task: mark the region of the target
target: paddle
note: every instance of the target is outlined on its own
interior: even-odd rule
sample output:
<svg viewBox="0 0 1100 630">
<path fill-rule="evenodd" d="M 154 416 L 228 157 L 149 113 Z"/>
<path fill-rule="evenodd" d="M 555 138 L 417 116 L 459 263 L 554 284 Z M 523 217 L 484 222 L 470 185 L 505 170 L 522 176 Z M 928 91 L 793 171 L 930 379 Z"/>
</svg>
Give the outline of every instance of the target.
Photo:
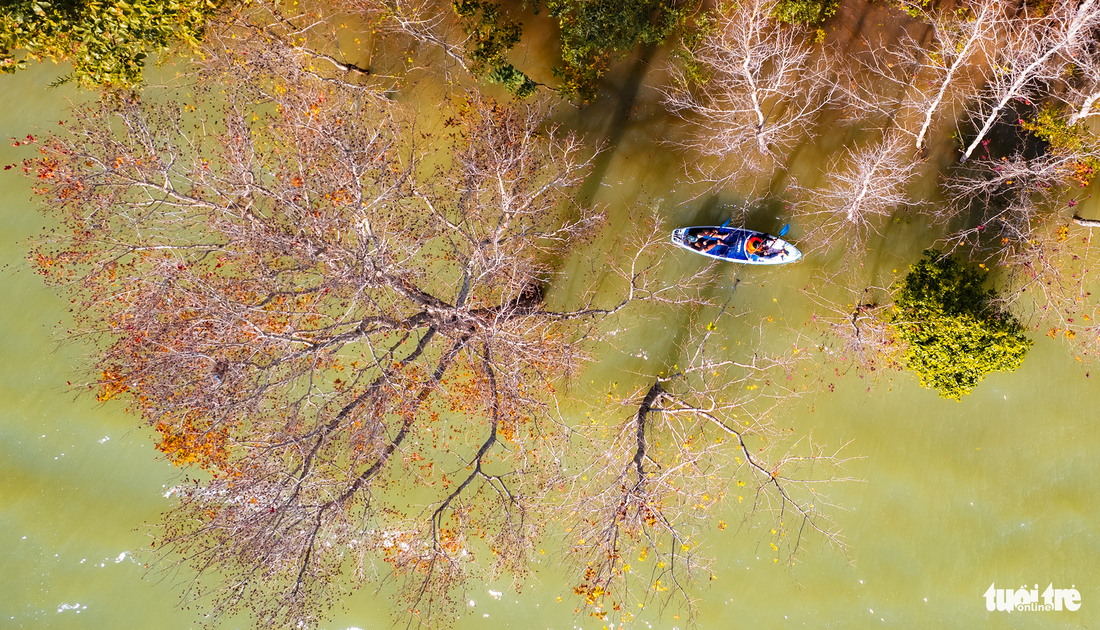
<svg viewBox="0 0 1100 630">
<path fill-rule="evenodd" d="M 772 252 L 771 248 L 776 242 L 788 232 L 790 228 L 790 224 L 788 223 L 782 227 L 777 236 L 773 237 L 770 237 L 770 240 L 766 240 L 766 253 L 770 254 Z"/>
</svg>

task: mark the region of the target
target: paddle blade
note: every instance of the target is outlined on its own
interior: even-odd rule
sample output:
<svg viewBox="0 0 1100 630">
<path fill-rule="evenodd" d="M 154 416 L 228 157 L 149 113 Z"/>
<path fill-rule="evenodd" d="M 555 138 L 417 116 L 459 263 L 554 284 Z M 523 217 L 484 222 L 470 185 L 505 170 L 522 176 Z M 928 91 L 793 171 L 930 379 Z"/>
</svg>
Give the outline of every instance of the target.
<svg viewBox="0 0 1100 630">
<path fill-rule="evenodd" d="M 778 236 L 781 237 L 785 235 L 789 230 L 791 226 L 790 226 L 789 222 L 788 224 L 784 225 L 782 229 L 779 231 Z"/>
</svg>

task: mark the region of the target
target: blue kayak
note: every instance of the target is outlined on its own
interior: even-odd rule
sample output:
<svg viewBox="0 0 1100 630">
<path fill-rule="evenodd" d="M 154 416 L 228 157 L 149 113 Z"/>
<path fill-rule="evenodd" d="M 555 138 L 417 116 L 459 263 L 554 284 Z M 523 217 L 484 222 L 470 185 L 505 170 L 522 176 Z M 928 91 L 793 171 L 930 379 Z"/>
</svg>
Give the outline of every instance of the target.
<svg viewBox="0 0 1100 630">
<path fill-rule="evenodd" d="M 790 263 L 800 259 L 803 255 L 796 247 L 780 238 L 761 232 L 741 228 L 710 226 L 697 226 L 675 229 L 672 234 L 672 243 L 691 252 L 720 260 L 759 265 L 774 265 Z"/>
</svg>

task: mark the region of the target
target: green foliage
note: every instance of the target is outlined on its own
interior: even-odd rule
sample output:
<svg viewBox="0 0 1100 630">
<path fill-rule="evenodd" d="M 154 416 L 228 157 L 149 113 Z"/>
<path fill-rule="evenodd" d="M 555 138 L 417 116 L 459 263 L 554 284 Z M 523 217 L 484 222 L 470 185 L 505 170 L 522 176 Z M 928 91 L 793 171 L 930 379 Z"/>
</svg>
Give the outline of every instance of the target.
<svg viewBox="0 0 1100 630">
<path fill-rule="evenodd" d="M 507 61 L 506 53 L 518 43 L 522 34 L 522 23 L 510 19 L 502 12 L 499 4 L 474 0 L 455 0 L 452 5 L 456 14 L 465 20 L 467 36 L 466 55 L 472 61 L 471 72 L 491 83 L 503 84 L 517 98 L 524 98 L 536 92 L 537 84 Z"/>
<path fill-rule="evenodd" d="M 671 52 L 672 57 L 678 60 L 683 68 L 686 75 L 692 82 L 699 84 L 706 84 L 710 79 L 706 66 L 698 62 L 692 53 L 704 40 L 707 36 L 717 31 L 717 21 L 711 13 L 701 13 L 693 18 L 686 31 L 682 43 Z"/>
<path fill-rule="evenodd" d="M 836 14 L 840 0 L 780 0 L 771 14 L 778 20 L 790 24 L 808 25 L 818 23 Z"/>
<path fill-rule="evenodd" d="M 161 53 L 181 42 L 195 48 L 201 39 L 205 23 L 217 8 L 216 0 L 6 0 L 0 19 L 0 70 L 10 73 L 25 68 L 28 58 L 72 62 L 73 73 L 60 82 L 75 81 L 86 87 L 110 86 L 129 87 L 141 82 L 145 63 L 150 54 Z M 14 52 L 20 49 L 26 52 L 27 58 L 16 59 Z"/>
<path fill-rule="evenodd" d="M 639 43 L 652 44 L 661 43 L 677 28 L 691 12 L 687 5 L 679 6 L 672 0 L 548 0 L 547 5 L 550 14 L 560 25 L 563 65 L 553 71 L 563 80 L 562 92 L 586 102 L 594 97 L 597 81 L 606 71 L 611 61 L 626 55 Z"/>
<path fill-rule="evenodd" d="M 1027 0 L 1025 4 L 1029 10 L 1030 14 L 1036 17 L 1041 17 L 1049 15 L 1056 4 L 1055 0 Z"/>
<path fill-rule="evenodd" d="M 910 16 L 915 19 L 925 19 L 927 10 L 931 4 L 931 0 L 893 0 L 893 3 Z M 965 9 L 959 9 L 959 11 L 965 11 Z"/>
<path fill-rule="evenodd" d="M 1050 152 L 1060 155 L 1080 157 L 1075 162 L 1073 177 L 1081 187 L 1087 187 L 1100 169 L 1100 160 L 1096 156 L 1100 151 L 1095 137 L 1080 123 L 1070 126 L 1065 119 L 1065 113 L 1059 108 L 1046 105 L 1033 118 L 1022 122 L 1022 127 L 1048 143 Z"/>
<path fill-rule="evenodd" d="M 538 85 L 525 74 L 517 69 L 510 63 L 505 63 L 493 68 L 485 77 L 488 82 L 496 84 L 501 84 L 512 94 L 518 98 L 525 98 L 533 94 L 537 89 Z"/>
<path fill-rule="evenodd" d="M 895 310 L 891 323 L 898 337 L 908 344 L 905 352 L 906 366 L 918 374 L 921 385 L 938 390 L 941 397 L 959 399 L 970 391 L 989 373 L 995 371 L 1012 371 L 1020 366 L 1033 342 L 1024 336 L 1024 329 L 1013 317 L 996 309 L 993 304 L 994 291 L 983 289 L 983 273 L 952 257 L 930 250 L 896 287 Z"/>
</svg>

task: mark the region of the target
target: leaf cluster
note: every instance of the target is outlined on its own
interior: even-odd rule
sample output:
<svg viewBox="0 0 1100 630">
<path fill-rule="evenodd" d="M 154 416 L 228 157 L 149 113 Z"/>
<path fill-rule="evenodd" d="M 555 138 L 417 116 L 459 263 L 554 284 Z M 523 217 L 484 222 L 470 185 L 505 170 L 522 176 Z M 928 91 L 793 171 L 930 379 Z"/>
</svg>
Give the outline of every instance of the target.
<svg viewBox="0 0 1100 630">
<path fill-rule="evenodd" d="M 522 34 L 522 23 L 510 19 L 507 14 L 502 14 L 500 4 L 475 0 L 455 0 L 452 5 L 455 13 L 465 21 L 465 31 L 468 37 L 465 50 L 467 57 L 473 62 L 470 69 L 473 74 L 481 77 L 490 83 L 501 84 L 518 98 L 525 98 L 537 91 L 537 84 L 507 60 L 506 54 L 519 42 Z"/>
<path fill-rule="evenodd" d="M 896 287 L 895 312 L 891 320 L 898 337 L 908 345 L 905 354 L 906 366 L 917 373 L 923 386 L 936 389 L 941 397 L 957 399 L 970 392 L 988 373 L 996 371 L 1013 371 L 1019 367 L 1033 342 L 1024 336 L 1024 329 L 1015 318 L 994 308 L 995 291 L 984 288 L 983 273 L 952 257 L 930 249 Z"/>
<path fill-rule="evenodd" d="M 151 54 L 163 53 L 181 43 L 194 49 L 198 47 L 206 23 L 221 4 L 216 0 L 17 0 L 6 3 L 0 19 L 0 70 L 9 73 L 26 68 L 27 58 L 71 62 L 74 71 L 59 82 L 74 81 L 85 87 L 111 86 L 127 88 L 141 82 L 146 61 Z M 18 60 L 14 51 L 23 49 L 28 56 Z"/>
<path fill-rule="evenodd" d="M 554 73 L 563 80 L 562 92 L 584 101 L 594 99 L 597 80 L 603 76 L 611 62 L 628 54 L 638 43 L 655 44 L 664 42 L 693 12 L 693 3 L 679 3 L 674 0 L 550 0 L 547 4 L 550 15 L 558 21 L 561 30 L 562 66 L 555 68 Z"/>
<path fill-rule="evenodd" d="M 695 84 L 705 84 L 711 79 L 711 70 L 696 58 L 696 53 L 705 43 L 707 38 L 712 36 L 718 31 L 718 20 L 714 14 L 705 12 L 697 15 L 689 21 L 685 30 L 681 45 L 671 50 L 671 55 L 681 66 L 687 79 Z"/>
<path fill-rule="evenodd" d="M 1081 187 L 1087 187 L 1100 169 L 1100 158 L 1096 157 L 1100 150 L 1095 139 L 1081 123 L 1070 125 L 1066 118 L 1065 113 L 1061 108 L 1048 105 L 1043 107 L 1031 118 L 1022 122 L 1021 126 L 1042 140 L 1047 142 L 1050 152 L 1060 156 L 1081 156 L 1075 162 L 1073 177 Z"/>
<path fill-rule="evenodd" d="M 778 20 L 789 24 L 804 25 L 811 25 L 819 23 L 836 14 L 839 4 L 839 0 L 780 0 L 771 14 Z"/>
</svg>

